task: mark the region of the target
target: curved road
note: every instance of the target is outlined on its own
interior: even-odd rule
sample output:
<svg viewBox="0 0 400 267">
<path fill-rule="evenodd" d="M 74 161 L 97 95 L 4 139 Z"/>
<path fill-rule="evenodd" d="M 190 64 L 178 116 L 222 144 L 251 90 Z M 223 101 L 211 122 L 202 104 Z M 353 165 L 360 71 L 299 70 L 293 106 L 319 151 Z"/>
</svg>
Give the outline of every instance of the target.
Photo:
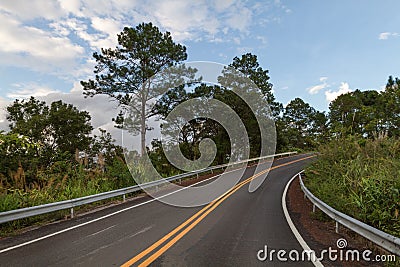
<svg viewBox="0 0 400 267">
<path fill-rule="evenodd" d="M 182 208 L 170 206 L 146 197 L 132 201 L 70 220 L 42 227 L 14 237 L 0 240 L 0 266 L 7 266 L 131 266 L 248 266 L 296 266 L 296 262 L 278 262 L 276 252 L 271 260 L 260 261 L 256 255 L 263 256 L 266 246 L 268 253 L 282 249 L 288 251 L 294 249 L 301 253 L 302 249 L 289 227 L 282 210 L 281 199 L 285 186 L 292 176 L 301 170 L 311 159 L 310 155 L 299 155 L 275 160 L 267 178 L 258 190 L 252 193 L 248 193 L 248 183 L 254 174 L 254 167 L 247 168 L 239 184 L 223 196 L 206 206 L 193 208 Z M 314 266 L 310 262 L 302 262 L 300 266 Z"/>
</svg>

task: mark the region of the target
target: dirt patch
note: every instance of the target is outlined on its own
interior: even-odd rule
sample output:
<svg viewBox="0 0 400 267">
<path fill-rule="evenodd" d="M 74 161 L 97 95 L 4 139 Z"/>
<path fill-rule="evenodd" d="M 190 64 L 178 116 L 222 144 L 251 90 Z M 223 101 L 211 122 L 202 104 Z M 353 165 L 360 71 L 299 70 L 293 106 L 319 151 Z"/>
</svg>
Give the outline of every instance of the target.
<svg viewBox="0 0 400 267">
<path fill-rule="evenodd" d="M 343 251 L 343 261 L 340 260 L 340 254 L 336 253 L 339 258 L 335 261 L 330 261 L 329 256 L 325 253 L 326 259 L 321 262 L 325 266 L 342 266 L 347 267 L 358 266 L 386 266 L 382 263 L 374 262 L 369 262 L 362 260 L 361 252 L 368 249 L 374 252 L 369 256 L 372 260 L 377 255 L 388 255 L 388 253 L 375 246 L 369 241 L 342 226 L 339 226 L 339 233 L 335 233 L 335 222 L 328 217 L 316 208 L 316 212 L 313 212 L 313 205 L 309 200 L 304 198 L 304 194 L 300 187 L 299 180 L 297 177 L 290 185 L 286 201 L 291 218 L 296 227 L 312 250 L 316 251 L 317 256 L 321 255 L 321 251 L 330 248 L 338 250 L 337 243 L 337 239 L 344 238 L 347 242 L 347 246 L 341 250 Z M 352 261 L 350 256 L 347 262 L 345 254 L 347 250 L 356 250 L 360 251 L 360 261 Z"/>
</svg>

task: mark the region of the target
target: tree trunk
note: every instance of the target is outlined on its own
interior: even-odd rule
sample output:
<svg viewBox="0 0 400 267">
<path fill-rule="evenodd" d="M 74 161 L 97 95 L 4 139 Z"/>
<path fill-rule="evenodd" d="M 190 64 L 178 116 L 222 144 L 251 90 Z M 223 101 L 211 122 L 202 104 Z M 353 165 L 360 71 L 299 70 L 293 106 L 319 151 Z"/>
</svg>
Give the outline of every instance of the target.
<svg viewBox="0 0 400 267">
<path fill-rule="evenodd" d="M 141 127 L 140 131 L 141 137 L 141 155 L 142 157 L 145 155 L 146 151 L 146 143 L 145 145 L 146 139 L 146 98 L 147 94 L 146 89 L 146 83 L 144 83 L 142 84 L 141 101 Z"/>
</svg>

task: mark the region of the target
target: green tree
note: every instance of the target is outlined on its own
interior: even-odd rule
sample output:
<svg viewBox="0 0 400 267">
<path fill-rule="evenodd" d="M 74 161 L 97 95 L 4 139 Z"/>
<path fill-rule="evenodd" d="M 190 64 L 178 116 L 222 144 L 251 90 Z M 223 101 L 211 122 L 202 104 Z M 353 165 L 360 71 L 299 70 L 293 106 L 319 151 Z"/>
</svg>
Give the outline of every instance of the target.
<svg viewBox="0 0 400 267">
<path fill-rule="evenodd" d="M 232 108 L 244 124 L 249 138 L 250 148 L 250 157 L 256 157 L 260 155 L 261 147 L 261 138 L 260 129 L 255 115 L 246 102 L 232 90 L 241 90 L 248 95 L 253 95 L 252 104 L 258 107 L 257 113 L 266 119 L 271 119 L 280 112 L 281 104 L 276 102 L 272 92 L 272 86 L 269 82 L 268 70 L 264 70 L 259 64 L 256 56 L 249 53 L 240 57 L 235 57 L 230 65 L 224 69 L 218 81 L 225 86 L 200 84 L 192 88 L 192 91 L 188 91 L 183 87 L 177 87 L 169 91 L 156 103 L 155 108 L 156 112 L 161 119 L 165 119 L 172 110 L 180 104 L 191 99 L 215 99 L 220 101 Z M 211 119 L 199 117 L 188 122 L 180 128 L 179 140 L 174 141 L 178 143 L 182 153 L 188 159 L 195 160 L 200 157 L 199 148 L 199 144 L 204 138 L 208 138 L 214 141 L 217 151 L 214 164 L 219 164 L 229 161 L 231 154 L 231 145 L 230 138 L 226 130 L 217 122 Z M 154 147 L 150 148 L 153 162 L 164 162 L 165 158 L 161 151 L 161 143 L 157 140 L 153 142 Z M 179 123 L 172 122 L 168 124 L 164 123 L 162 126 L 164 133 L 173 132 Z M 266 101 L 275 103 L 278 111 L 273 114 L 265 104 Z M 248 81 L 252 82 L 251 86 Z"/>
<path fill-rule="evenodd" d="M 5 133 L 0 130 L 0 167 L 1 165 L 0 174 L 0 185 L 6 186 L 6 188 L 11 186 L 23 189 L 26 185 L 25 175 L 15 175 L 18 169 L 20 169 L 32 166 L 39 162 L 35 156 L 36 152 L 40 150 L 40 145 L 31 141 L 28 137 L 20 134 L 14 133 Z"/>
<path fill-rule="evenodd" d="M 331 128 L 332 134 L 335 136 L 342 136 L 357 133 L 362 133 L 359 127 L 360 125 L 358 121 L 359 117 L 356 113 L 360 113 L 362 107 L 362 103 L 358 96 L 353 93 L 348 93 L 339 96 L 333 101 L 329 104 L 329 117 Z"/>
<path fill-rule="evenodd" d="M 324 113 L 318 112 L 312 107 L 299 98 L 296 98 L 289 102 L 285 109 L 282 119 L 282 123 L 279 124 L 280 134 L 285 136 L 280 138 L 280 140 L 286 143 L 286 148 L 290 149 L 294 148 L 309 149 L 315 148 L 319 138 L 325 134 L 326 126 L 326 118 Z"/>
<path fill-rule="evenodd" d="M 111 163 L 116 155 L 118 157 L 122 159 L 123 159 L 123 148 L 120 146 L 115 144 L 115 140 L 116 139 L 112 138 L 111 134 L 104 129 L 100 128 L 99 129 L 100 135 L 94 135 L 91 145 L 90 153 L 93 157 L 97 156 L 101 153 L 104 156 L 106 163 Z"/>
<path fill-rule="evenodd" d="M 275 97 L 272 92 L 272 85 L 269 81 L 270 79 L 269 74 L 269 70 L 263 69 L 260 65 L 258 61 L 257 56 L 250 53 L 246 53 L 240 57 L 235 57 L 232 62 L 229 66 L 241 72 L 255 84 L 261 91 L 264 96 L 269 104 L 272 113 L 276 118 L 282 111 L 282 104 L 276 101 Z M 226 77 L 221 76 L 220 81 L 226 80 L 229 76 L 226 70 L 224 74 Z"/>
<path fill-rule="evenodd" d="M 366 137 L 372 138 L 379 133 L 387 131 L 394 120 L 393 111 L 386 113 L 390 108 L 396 109 L 394 106 L 388 107 L 391 98 L 390 93 L 386 92 L 382 94 L 374 90 L 359 91 L 358 89 L 353 92 L 341 95 L 333 101 L 331 102 L 330 107 L 329 118 L 331 125 L 332 134 L 335 136 L 342 135 L 357 134 Z"/>
<path fill-rule="evenodd" d="M 16 100 L 10 105 L 6 108 L 7 112 L 6 119 L 10 122 L 9 126 L 12 132 L 27 136 L 31 142 L 39 142 L 43 144 L 46 143 L 46 134 L 48 126 L 47 123 L 47 119 L 49 115 L 49 108 L 44 101 L 40 101 L 33 97 L 28 98 L 30 99 Z"/>
<path fill-rule="evenodd" d="M 114 49 L 110 48 L 106 49 L 101 49 L 101 53 L 94 53 L 93 56 L 97 63 L 94 70 L 96 75 L 94 80 L 85 81 L 81 81 L 86 96 L 93 96 L 99 94 L 105 94 L 117 100 L 120 106 L 127 107 L 130 103 L 134 111 L 128 122 L 124 121 L 122 112 L 114 120 L 119 127 L 123 126 L 128 130 L 135 135 L 140 133 L 141 139 L 141 152 L 142 156 L 146 152 L 145 141 L 146 132 L 149 128 L 147 124 L 147 119 L 154 115 L 153 109 L 148 107 L 148 102 L 152 100 L 156 95 L 152 90 L 152 83 L 149 79 L 164 69 L 172 66 L 182 61 L 186 60 L 187 56 L 185 46 L 174 43 L 169 32 L 162 33 L 158 28 L 151 23 L 141 23 L 135 28 L 125 27 L 122 32 L 118 35 L 118 46 Z"/>
<path fill-rule="evenodd" d="M 200 157 L 199 144 L 203 138 L 209 138 L 213 140 L 217 147 L 217 155 L 214 163 L 221 163 L 225 162 L 229 159 L 230 149 L 229 137 L 226 132 L 220 124 L 210 119 L 201 117 L 188 121 L 184 126 L 179 129 L 179 133 L 178 140 L 173 140 L 178 144 L 183 155 L 190 160 L 196 160 Z M 191 92 L 186 91 L 182 86 L 174 88 L 166 93 L 155 105 L 155 109 L 160 119 L 165 120 L 168 115 L 175 107 L 184 102 L 191 99 L 217 99 L 223 101 L 222 97 L 224 90 L 218 85 L 211 86 L 204 84 L 200 84 Z M 157 141 L 152 141 L 152 146 L 151 153 L 159 153 L 159 157 L 154 155 L 152 159 L 160 158 L 164 158 L 161 154 L 161 142 Z M 173 122 L 169 123 L 163 123 L 161 126 L 163 133 L 167 135 L 171 132 L 174 131 L 177 124 Z"/>
<path fill-rule="evenodd" d="M 381 115 L 383 127 L 387 132 L 389 136 L 395 136 L 400 137 L 400 79 L 396 77 L 394 80 L 392 76 L 389 76 L 384 92 L 382 94 L 382 98 L 379 106 L 378 111 Z"/>
<path fill-rule="evenodd" d="M 70 156 L 74 155 L 76 149 L 83 150 L 88 150 L 91 139 L 89 135 L 93 129 L 90 123 L 91 117 L 87 111 L 79 111 L 74 105 L 63 103 L 62 100 L 53 102 L 49 107 L 45 102 L 32 97 L 28 100 L 15 100 L 11 105 L 7 107 L 7 119 L 10 123 L 11 133 L 20 134 L 26 136 L 30 142 L 39 144 L 42 149 L 36 149 L 35 156 L 40 157 L 43 161 L 43 165 L 49 164 L 55 160 L 62 154 L 66 153 Z"/>
<path fill-rule="evenodd" d="M 228 105 L 238 114 L 245 126 L 248 134 L 250 145 L 250 156 L 255 157 L 259 156 L 262 148 L 262 142 L 267 141 L 268 144 L 264 143 L 264 148 L 268 147 L 272 148 L 275 143 L 276 134 L 269 131 L 273 129 L 270 127 L 267 131 L 271 136 L 262 138 L 260 130 L 260 126 L 265 126 L 277 118 L 281 112 L 282 105 L 276 101 L 272 91 L 272 85 L 269 81 L 269 71 L 261 67 L 258 61 L 257 56 L 250 53 L 246 53 L 240 57 L 235 57 L 230 65 L 224 68 L 221 76 L 218 77 L 218 82 L 226 87 L 222 89 L 217 98 Z M 243 92 L 248 96 L 253 95 L 252 99 L 247 99 L 246 102 L 233 91 L 236 89 Z M 257 120 L 256 115 L 263 119 L 265 125 L 260 125 Z M 236 70 L 241 72 L 244 77 L 238 77 Z M 249 105 L 256 108 L 257 110 L 252 111 Z M 264 103 L 268 102 L 268 106 Z M 274 146 L 273 151 L 276 151 Z"/>
</svg>

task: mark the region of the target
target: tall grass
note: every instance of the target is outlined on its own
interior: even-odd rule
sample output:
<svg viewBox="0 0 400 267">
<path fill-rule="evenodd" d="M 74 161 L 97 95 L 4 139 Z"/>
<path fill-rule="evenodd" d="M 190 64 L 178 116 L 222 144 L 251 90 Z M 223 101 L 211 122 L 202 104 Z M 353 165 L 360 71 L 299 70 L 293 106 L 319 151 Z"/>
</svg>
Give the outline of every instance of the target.
<svg viewBox="0 0 400 267">
<path fill-rule="evenodd" d="M 319 198 L 336 209 L 377 228 L 396 236 L 400 236 L 400 140 L 388 138 L 378 138 L 374 140 L 368 140 L 352 136 L 347 138 L 334 140 L 320 148 L 321 155 L 306 171 L 307 178 L 305 182 L 307 187 Z"/>
<path fill-rule="evenodd" d="M 76 198 L 117 189 L 135 184 L 135 183 L 125 163 L 119 159 L 115 159 L 112 163 L 108 165 L 105 171 L 95 170 L 86 170 L 82 165 L 71 162 L 57 162 L 49 168 L 45 170 L 38 171 L 36 181 L 32 183 L 20 184 L 15 183 L 12 185 L 2 183 L 0 189 L 0 212 L 54 202 Z"/>
</svg>

